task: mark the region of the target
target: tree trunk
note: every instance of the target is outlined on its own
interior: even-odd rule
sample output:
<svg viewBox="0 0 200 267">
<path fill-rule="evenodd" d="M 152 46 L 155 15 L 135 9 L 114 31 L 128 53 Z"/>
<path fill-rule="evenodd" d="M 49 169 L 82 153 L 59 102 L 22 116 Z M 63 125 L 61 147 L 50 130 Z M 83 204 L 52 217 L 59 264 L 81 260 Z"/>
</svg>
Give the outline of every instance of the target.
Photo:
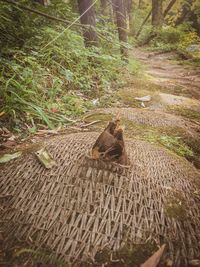
<svg viewBox="0 0 200 267">
<path fill-rule="evenodd" d="M 143 0 L 139 0 L 138 4 L 138 8 L 141 9 L 142 9 L 143 5 Z"/>
<path fill-rule="evenodd" d="M 93 1 L 91 0 L 78 0 L 78 6 L 80 15 L 82 15 L 80 19 L 81 23 L 85 26 L 86 25 L 89 27 L 84 27 L 83 29 L 83 33 L 85 44 L 86 47 L 94 45 L 97 45 L 97 34 L 95 29 L 96 25 L 95 11 L 94 6 L 92 6 Z M 87 10 L 88 10 L 83 16 L 82 14 Z"/>
<path fill-rule="evenodd" d="M 165 18 L 173 6 L 177 0 L 171 0 L 166 8 L 164 12 L 164 18 Z"/>
<path fill-rule="evenodd" d="M 107 0 L 100 0 L 100 5 L 101 15 L 106 16 L 107 14 Z"/>
<path fill-rule="evenodd" d="M 161 28 L 163 24 L 163 0 L 152 0 L 152 26 L 155 28 Z"/>
<path fill-rule="evenodd" d="M 192 4 L 193 4 L 194 0 L 185 0 L 187 1 L 183 4 L 182 9 L 181 15 L 178 17 L 175 23 L 176 26 L 180 25 L 182 23 L 190 17 Z"/>
<path fill-rule="evenodd" d="M 192 26 L 197 32 L 200 37 L 200 22 L 198 18 L 197 14 L 194 13 L 194 11 L 191 11 L 191 14 L 189 19 L 190 19 L 191 22 L 192 20 Z"/>
<path fill-rule="evenodd" d="M 122 56 L 122 57 L 127 58 L 128 56 L 127 50 L 124 46 L 124 45 L 122 44 L 127 42 L 127 31 L 126 14 L 126 7 L 125 0 L 114 0 L 113 2 L 113 6 L 116 17 L 116 22 L 118 31 L 119 39 L 120 43 L 121 41 L 121 46 L 120 48 Z"/>
<path fill-rule="evenodd" d="M 137 39 L 141 32 L 144 26 L 149 19 L 152 13 L 152 9 L 151 9 L 142 23 L 137 33 L 136 34 L 136 39 Z"/>
<path fill-rule="evenodd" d="M 177 19 L 175 23 L 176 27 L 177 26 L 184 22 L 184 21 L 188 21 L 192 22 L 192 27 L 196 30 L 199 35 L 200 33 L 200 25 L 197 14 L 192 10 L 192 5 L 194 2 L 194 0 L 187 0 L 182 7 L 182 11 L 181 14 Z"/>
<path fill-rule="evenodd" d="M 129 30 L 130 30 L 132 18 L 133 10 L 133 0 L 126 0 L 126 6 L 127 12 L 128 22 L 128 26 Z"/>
</svg>

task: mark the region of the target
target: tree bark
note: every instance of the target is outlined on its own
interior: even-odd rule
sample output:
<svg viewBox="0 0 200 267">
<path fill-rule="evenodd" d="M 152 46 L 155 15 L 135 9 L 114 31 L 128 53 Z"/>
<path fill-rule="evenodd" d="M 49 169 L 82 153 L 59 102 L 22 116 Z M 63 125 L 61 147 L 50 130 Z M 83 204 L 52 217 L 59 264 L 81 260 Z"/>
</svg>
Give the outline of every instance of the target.
<svg viewBox="0 0 200 267">
<path fill-rule="evenodd" d="M 83 33 L 85 44 L 86 47 L 90 46 L 97 45 L 97 34 L 95 29 L 96 27 L 96 22 L 95 11 L 94 6 L 92 6 L 93 1 L 91 0 L 78 0 L 78 4 L 79 12 L 81 16 L 80 20 L 82 25 L 85 26 L 89 26 L 86 28 L 84 27 L 83 29 Z M 85 14 L 84 13 L 87 9 L 88 10 Z"/>
<path fill-rule="evenodd" d="M 171 0 L 165 10 L 163 15 L 164 17 L 165 18 L 173 6 L 177 0 Z"/>
<path fill-rule="evenodd" d="M 130 30 L 132 18 L 133 10 L 133 0 L 126 0 L 126 6 L 128 21 L 128 26 L 129 30 Z"/>
<path fill-rule="evenodd" d="M 126 58 L 128 57 L 128 53 L 126 48 L 124 47 L 123 43 L 127 43 L 127 30 L 126 13 L 126 5 L 125 0 L 114 0 L 113 3 L 114 12 L 116 16 L 116 23 L 118 31 L 119 41 L 121 42 L 121 46 L 120 49 L 122 57 Z"/>
<path fill-rule="evenodd" d="M 182 9 L 181 15 L 177 18 L 177 19 L 175 23 L 176 26 L 180 25 L 182 23 L 189 18 L 189 17 L 191 13 L 191 8 L 194 1 L 195 0 L 188 0 L 183 4 Z"/>
<path fill-rule="evenodd" d="M 161 28 L 163 24 L 163 0 L 152 0 L 152 26 L 155 28 Z"/>
<path fill-rule="evenodd" d="M 188 21 L 192 22 L 192 26 L 197 32 L 200 36 L 200 25 L 197 14 L 196 15 L 193 9 L 192 11 L 192 5 L 194 2 L 194 0 L 187 0 L 183 6 L 182 5 L 182 10 L 181 14 L 177 19 L 175 23 L 176 27 L 177 26 L 184 22 L 184 21 Z"/>
<path fill-rule="evenodd" d="M 139 0 L 138 4 L 138 8 L 141 9 L 142 9 L 143 4 L 143 0 Z"/>
<path fill-rule="evenodd" d="M 107 0 L 100 0 L 100 5 L 101 15 L 106 16 L 107 14 Z"/>
</svg>

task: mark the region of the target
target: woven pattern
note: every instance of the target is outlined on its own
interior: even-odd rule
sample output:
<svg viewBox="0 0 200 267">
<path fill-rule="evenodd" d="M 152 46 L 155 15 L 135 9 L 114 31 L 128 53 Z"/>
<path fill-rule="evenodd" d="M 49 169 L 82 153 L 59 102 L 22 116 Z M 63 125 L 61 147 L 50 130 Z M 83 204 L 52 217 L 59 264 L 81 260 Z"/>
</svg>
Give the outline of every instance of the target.
<svg viewBox="0 0 200 267">
<path fill-rule="evenodd" d="M 79 133 L 63 136 L 58 136 L 45 142 L 47 150 L 57 162 L 57 166 L 48 170 L 43 167 L 33 154 L 28 154 L 4 165 L 0 172 L 0 227 L 6 237 L 5 245 L 10 246 L 14 243 L 14 236 L 18 239 L 30 242 L 34 248 L 48 248 L 60 258 L 70 262 L 79 262 L 87 258 L 93 258 L 98 251 L 106 246 L 113 250 L 119 249 L 128 240 L 136 244 L 144 243 L 148 240 L 156 240 L 158 244 L 166 242 L 176 266 L 187 266 L 187 260 L 200 256 L 200 202 L 196 183 L 200 178 L 199 173 L 186 161 L 159 147 L 140 141 L 127 141 L 127 151 L 131 164 L 128 169 L 115 164 L 95 161 L 87 157 L 92 146 L 98 135 L 97 133 Z M 178 202 L 182 211 L 181 215 L 176 218 L 169 216 L 165 210 L 173 192 L 182 198 Z"/>
<path fill-rule="evenodd" d="M 108 108 L 106 109 L 98 109 L 96 113 L 100 112 L 112 114 L 118 114 L 118 113 L 123 117 L 127 119 L 136 123 L 147 125 L 155 127 L 177 127 L 184 128 L 190 126 L 190 127 L 194 126 L 189 120 L 181 118 L 180 116 L 177 116 L 169 114 L 162 112 L 157 112 L 149 110 L 145 110 L 134 108 Z"/>
</svg>

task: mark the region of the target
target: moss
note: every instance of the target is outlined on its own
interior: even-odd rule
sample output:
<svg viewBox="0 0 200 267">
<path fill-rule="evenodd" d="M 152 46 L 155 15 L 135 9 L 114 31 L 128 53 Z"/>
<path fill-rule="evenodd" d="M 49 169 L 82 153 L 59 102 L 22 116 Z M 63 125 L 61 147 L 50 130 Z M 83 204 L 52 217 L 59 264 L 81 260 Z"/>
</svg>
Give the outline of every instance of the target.
<svg viewBox="0 0 200 267">
<path fill-rule="evenodd" d="M 189 119 L 200 120 L 200 112 L 198 111 L 192 110 L 187 108 L 176 106 L 172 106 L 174 107 L 168 107 L 169 111 L 172 113 L 177 114 L 175 115 L 180 115 Z"/>
<path fill-rule="evenodd" d="M 148 95 L 150 95 L 152 99 L 150 100 L 152 101 L 146 102 L 144 103 L 146 107 L 150 106 L 152 104 L 153 100 L 154 102 L 158 100 L 159 98 L 158 94 L 158 90 L 156 86 L 148 82 L 146 85 L 143 81 L 137 80 L 130 86 L 121 89 L 116 93 L 120 100 L 126 105 L 131 106 L 129 107 L 134 107 L 136 108 L 141 107 L 141 102 L 135 99 L 135 97 L 142 97 Z"/>
<path fill-rule="evenodd" d="M 182 220 L 184 220 L 187 216 L 187 211 L 189 207 L 186 200 L 183 195 L 179 192 L 172 192 L 168 197 L 164 207 L 164 211 L 168 217 L 177 219 Z"/>
<path fill-rule="evenodd" d="M 140 139 L 153 143 L 161 144 L 162 145 L 168 149 L 176 153 L 177 155 L 185 157 L 191 157 L 193 156 L 193 152 L 191 148 L 184 142 L 183 138 L 180 137 L 183 133 L 182 129 L 170 127 L 154 127 L 141 124 L 137 124 L 132 122 L 128 120 L 123 120 L 124 123 L 127 128 L 127 134 L 130 138 L 134 136 L 134 138 Z"/>
<path fill-rule="evenodd" d="M 103 266 L 106 262 L 106 266 L 111 267 L 129 267 L 138 266 L 141 264 L 157 250 L 157 247 L 155 243 L 148 241 L 150 242 L 148 242 L 144 244 L 134 244 L 130 242 L 128 242 L 120 249 L 119 250 L 112 253 L 107 247 L 103 250 L 98 252 L 95 256 L 95 264 L 91 266 L 99 266 L 97 267 Z"/>
</svg>

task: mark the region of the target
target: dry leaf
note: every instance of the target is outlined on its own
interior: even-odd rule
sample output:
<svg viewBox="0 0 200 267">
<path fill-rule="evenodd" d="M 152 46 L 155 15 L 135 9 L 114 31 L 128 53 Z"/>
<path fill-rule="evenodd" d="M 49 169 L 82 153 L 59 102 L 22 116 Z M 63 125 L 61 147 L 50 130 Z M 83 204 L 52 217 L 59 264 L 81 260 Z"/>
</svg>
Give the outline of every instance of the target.
<svg viewBox="0 0 200 267">
<path fill-rule="evenodd" d="M 49 169 L 56 165 L 56 163 L 44 148 L 41 149 L 36 152 L 35 151 L 35 155 L 36 155 L 38 159 L 42 164 L 45 168 Z"/>
<path fill-rule="evenodd" d="M 15 146 L 16 146 L 17 142 L 16 144 L 16 141 L 12 140 L 8 140 L 4 142 L 0 145 L 0 147 L 5 148 L 11 148 Z"/>
<path fill-rule="evenodd" d="M 160 248 L 160 249 L 155 252 L 146 262 L 141 265 L 141 267 L 156 267 L 159 263 L 162 256 L 165 248 L 166 246 L 164 243 Z"/>
</svg>

